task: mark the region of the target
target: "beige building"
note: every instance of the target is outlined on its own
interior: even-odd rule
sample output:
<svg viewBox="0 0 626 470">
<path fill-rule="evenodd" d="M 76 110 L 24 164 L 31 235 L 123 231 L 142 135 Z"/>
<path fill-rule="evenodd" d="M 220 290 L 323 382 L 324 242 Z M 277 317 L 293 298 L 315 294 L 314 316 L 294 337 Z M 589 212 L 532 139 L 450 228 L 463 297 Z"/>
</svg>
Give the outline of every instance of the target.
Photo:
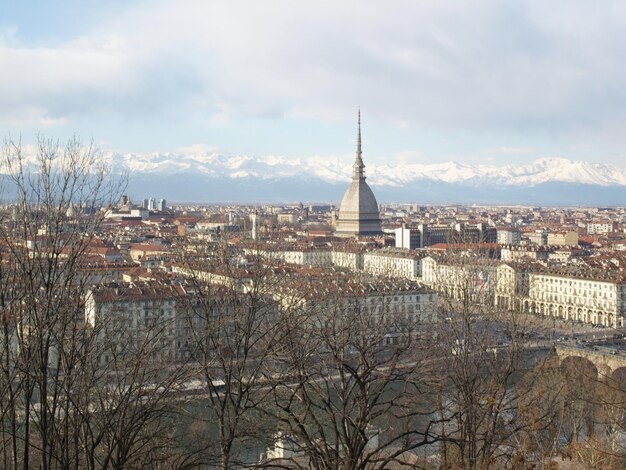
<svg viewBox="0 0 626 470">
<path fill-rule="evenodd" d="M 613 327 L 625 326 L 624 317 L 626 313 L 626 281 L 620 273 L 614 273 L 598 270 L 565 268 L 560 270 L 554 269 L 547 269 L 529 274 L 529 295 L 524 307 L 530 312 L 544 315 Z"/>
<path fill-rule="evenodd" d="M 547 243 L 547 233 L 541 230 L 538 230 L 527 235 L 530 242 L 536 245 L 546 245 Z"/>
<path fill-rule="evenodd" d="M 372 316 L 372 321 L 385 327 L 385 342 L 392 342 L 399 328 L 411 325 L 428 324 L 437 321 L 436 308 L 437 292 L 414 281 L 405 280 L 399 281 L 371 276 L 356 278 L 350 273 L 334 270 L 304 275 L 300 274 L 284 278 L 273 292 L 274 299 L 286 309 L 293 309 L 313 313 L 312 318 L 321 318 L 327 315 L 337 315 L 348 316 L 352 313 L 368 314 Z"/>
<path fill-rule="evenodd" d="M 248 292 L 254 288 L 254 274 L 245 268 L 225 265 L 211 266 L 203 265 L 191 266 L 176 264 L 172 266 L 172 272 L 183 277 L 189 278 L 215 285 L 221 285 L 242 293 Z"/>
<path fill-rule="evenodd" d="M 422 256 L 418 255 L 415 251 L 399 249 L 382 249 L 366 252 L 363 254 L 363 269 L 370 274 L 397 277 L 409 279 L 416 279 L 421 278 L 422 273 L 421 264 Z"/>
<path fill-rule="evenodd" d="M 497 273 L 498 261 L 477 257 L 456 256 L 452 257 L 431 255 L 423 258 L 422 263 L 422 282 L 448 297 L 459 300 L 465 299 L 484 304 L 494 304 L 495 292 L 497 284 Z"/>
<path fill-rule="evenodd" d="M 599 234 L 603 234 L 613 232 L 615 229 L 617 224 L 611 221 L 593 221 L 595 222 L 590 222 L 586 224 L 586 230 L 589 235 Z"/>
<path fill-rule="evenodd" d="M 85 322 L 95 331 L 100 351 L 99 363 L 103 366 L 112 361 L 122 361 L 126 358 L 140 358 L 165 364 L 187 360 L 196 354 L 197 341 L 202 341 L 193 332 L 204 331 L 209 320 L 219 318 L 226 321 L 237 312 L 247 312 L 249 296 L 239 294 L 224 286 L 216 286 L 201 302 L 194 289 L 188 289 L 179 283 L 171 284 L 160 282 L 136 282 L 132 283 L 117 283 L 97 286 L 87 292 L 85 303 Z M 277 304 L 265 295 L 257 303 L 255 308 L 261 308 L 263 317 L 273 320 Z M 217 334 L 228 330 L 223 325 Z"/>
<path fill-rule="evenodd" d="M 543 261 L 547 260 L 551 252 L 555 249 L 544 246 L 530 245 L 514 245 L 512 246 L 501 247 L 500 254 L 502 261 Z"/>
<path fill-rule="evenodd" d="M 586 323 L 615 327 L 625 326 L 626 306 L 626 279 L 622 272 L 578 267 L 549 268 L 537 263 L 516 263 L 474 258 L 451 258 L 428 256 L 422 260 L 422 279 L 424 283 L 449 297 L 456 299 L 470 298 L 474 302 L 491 305 L 510 310 L 517 309 L 531 313 Z"/>
<path fill-rule="evenodd" d="M 332 266 L 332 253 L 329 247 L 319 247 L 290 245 L 289 247 L 275 246 L 253 247 L 248 247 L 244 248 L 244 253 L 249 256 L 256 256 L 270 260 L 277 261 L 305 266 Z"/>
<path fill-rule="evenodd" d="M 141 262 L 150 260 L 153 261 L 166 261 L 170 259 L 171 255 L 171 248 L 162 245 L 142 244 L 131 244 L 129 248 L 129 254 L 132 260 L 136 262 Z"/>
<path fill-rule="evenodd" d="M 494 301 L 494 305 L 507 310 L 520 309 L 524 308 L 523 300 L 527 298 L 529 291 L 529 279 L 530 271 L 536 265 L 529 265 L 526 263 L 503 263 L 498 264 L 496 271 Z"/>
<path fill-rule="evenodd" d="M 282 251 L 282 259 L 287 263 L 296 264 L 306 266 L 330 266 L 332 262 L 332 254 L 329 248 L 319 248 L 307 247 L 307 248 L 288 250 Z"/>
<path fill-rule="evenodd" d="M 331 255 L 332 264 L 337 267 L 346 268 L 352 271 L 359 271 L 363 270 L 364 264 L 364 248 L 357 246 L 352 247 L 333 247 Z"/>
<path fill-rule="evenodd" d="M 578 245 L 578 233 L 575 231 L 568 231 L 564 232 L 559 232 L 549 233 L 547 237 L 547 246 L 573 246 Z"/>
<path fill-rule="evenodd" d="M 126 356 L 134 354 L 138 356 L 147 355 L 149 359 L 167 362 L 183 359 L 189 354 L 184 348 L 185 343 L 184 310 L 184 299 L 186 292 L 180 285 L 157 283 L 117 283 L 106 285 L 99 285 L 87 292 L 85 304 L 85 322 L 95 330 L 102 349 L 100 364 L 105 365 L 116 358 L 122 359 Z"/>
<path fill-rule="evenodd" d="M 497 228 L 497 243 L 503 245 L 516 245 L 520 244 L 521 240 L 521 233 L 517 230 L 510 228 Z"/>
<path fill-rule="evenodd" d="M 289 213 L 281 213 L 277 215 L 277 220 L 278 224 L 291 225 L 295 225 L 298 221 L 298 216 L 297 214 Z"/>
</svg>

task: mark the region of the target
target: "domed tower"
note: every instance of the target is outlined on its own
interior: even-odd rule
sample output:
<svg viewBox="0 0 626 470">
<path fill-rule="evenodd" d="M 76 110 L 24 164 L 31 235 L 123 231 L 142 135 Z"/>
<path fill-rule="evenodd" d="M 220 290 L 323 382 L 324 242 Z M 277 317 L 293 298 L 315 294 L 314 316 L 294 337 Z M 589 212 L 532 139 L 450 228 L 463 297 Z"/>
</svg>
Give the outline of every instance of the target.
<svg viewBox="0 0 626 470">
<path fill-rule="evenodd" d="M 380 215 L 377 201 L 372 191 L 366 181 L 364 173 L 365 166 L 362 159 L 361 140 L 361 128 L 360 111 L 359 109 L 358 119 L 357 148 L 355 162 L 353 166 L 353 172 L 352 181 L 343 198 L 340 206 L 339 215 L 336 228 L 336 235 L 341 236 L 371 236 L 382 235 Z"/>
</svg>

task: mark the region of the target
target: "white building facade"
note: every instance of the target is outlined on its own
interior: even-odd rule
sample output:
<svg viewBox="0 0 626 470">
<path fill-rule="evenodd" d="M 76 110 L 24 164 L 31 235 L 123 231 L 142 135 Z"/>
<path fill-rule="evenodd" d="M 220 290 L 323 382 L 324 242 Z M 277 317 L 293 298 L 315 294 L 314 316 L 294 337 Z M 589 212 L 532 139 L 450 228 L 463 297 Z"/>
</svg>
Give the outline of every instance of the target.
<svg viewBox="0 0 626 470">
<path fill-rule="evenodd" d="M 85 303 L 85 322 L 96 331 L 99 344 L 104 345 L 100 359 L 100 364 L 105 365 L 115 357 L 120 359 L 129 355 L 146 355 L 152 360 L 170 362 L 186 358 L 189 352 L 183 352 L 185 344 L 184 309 L 184 290 L 178 285 L 169 285 L 158 283 L 120 283 L 113 285 L 99 285 L 87 292 Z"/>
<path fill-rule="evenodd" d="M 551 272 L 547 270 L 543 272 L 529 273 L 529 295 L 524 307 L 530 312 L 570 320 L 603 325 L 609 327 L 620 327 L 625 325 L 624 318 L 626 314 L 626 282 L 622 279 L 611 279 L 608 275 L 603 279 L 601 274 L 589 275 L 564 272 Z"/>
<path fill-rule="evenodd" d="M 422 256 L 417 255 L 415 252 L 408 250 L 396 250 L 382 249 L 366 252 L 363 256 L 363 269 L 370 274 L 397 277 L 409 279 L 419 279 L 422 275 Z"/>
<path fill-rule="evenodd" d="M 334 266 L 346 268 L 352 271 L 359 271 L 363 270 L 364 262 L 364 253 L 357 249 L 353 250 L 345 249 L 333 249 L 331 253 L 331 261 Z"/>
</svg>

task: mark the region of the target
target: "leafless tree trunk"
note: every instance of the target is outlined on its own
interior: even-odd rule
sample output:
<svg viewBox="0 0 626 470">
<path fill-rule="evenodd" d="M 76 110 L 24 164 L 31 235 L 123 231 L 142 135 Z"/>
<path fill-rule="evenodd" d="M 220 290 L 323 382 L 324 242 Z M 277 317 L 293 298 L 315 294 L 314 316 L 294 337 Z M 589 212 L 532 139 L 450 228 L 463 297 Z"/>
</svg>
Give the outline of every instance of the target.
<svg viewBox="0 0 626 470">
<path fill-rule="evenodd" d="M 5 355 L 14 354 L 18 369 L 12 378 L 4 371 L 11 384 L 8 389 L 13 426 L 12 432 L 21 444 L 20 457 L 14 456 L 12 465 L 38 465 L 46 469 L 58 464 L 69 468 L 76 465 L 75 450 L 76 434 L 68 424 L 73 414 L 68 397 L 74 390 L 83 337 L 81 293 L 86 285 L 75 274 L 103 216 L 96 209 L 109 206 L 117 188 L 100 162 L 93 147 L 83 148 L 77 140 L 72 140 L 64 147 L 40 138 L 36 157 L 26 156 L 19 143 L 8 141 L 3 148 L 2 169 L 6 176 L 6 195 L 13 201 L 0 225 L 0 238 L 5 255 L 3 270 L 14 282 L 4 293 L 5 323 Z M 13 454 L 19 445 L 13 444 Z"/>
<path fill-rule="evenodd" d="M 506 462 L 511 462 L 517 452 L 519 435 L 526 429 L 533 428 L 536 432 L 540 426 L 545 426 L 548 414 L 533 415 L 533 422 L 521 418 L 519 407 L 529 393 L 532 383 L 540 374 L 537 370 L 529 374 L 533 365 L 532 354 L 528 339 L 533 330 L 533 320 L 519 310 L 520 303 L 515 298 L 504 307 L 496 305 L 496 296 L 502 283 L 498 260 L 452 252 L 439 258 L 436 283 L 443 294 L 440 300 L 442 322 L 439 334 L 439 356 L 447 357 L 441 378 L 442 417 L 447 418 L 448 423 L 443 429 L 442 440 L 446 441 L 444 461 L 459 468 L 478 469 L 496 468 Z M 525 388 L 514 386 L 524 375 L 529 382 Z"/>
<path fill-rule="evenodd" d="M 240 455 L 240 447 L 256 441 L 271 432 L 271 425 L 265 425 L 260 419 L 259 411 L 271 390 L 271 383 L 268 379 L 268 364 L 272 359 L 273 343 L 277 340 L 278 330 L 276 304 L 268 293 L 270 283 L 278 282 L 274 268 L 256 260 L 244 266 L 232 266 L 223 256 L 223 245 L 212 260 L 204 247 L 197 247 L 196 256 L 185 262 L 187 278 L 193 288 L 188 304 L 187 328 L 190 332 L 186 341 L 190 356 L 189 365 L 200 372 L 205 384 L 209 402 L 209 421 L 217 426 L 217 442 L 206 444 L 207 459 L 221 469 L 235 468 L 244 464 Z M 221 270 L 224 279 L 231 279 L 228 286 L 212 283 L 207 273 L 213 269 Z M 218 449 L 218 456 L 212 456 L 211 447 Z M 198 250 L 204 254 L 198 257 Z"/>
<path fill-rule="evenodd" d="M 336 296 L 316 298 L 310 303 L 295 302 L 281 313 L 280 324 L 284 332 L 276 353 L 278 363 L 273 406 L 265 411 L 279 423 L 280 436 L 290 442 L 296 453 L 287 464 L 298 468 L 333 469 L 382 469 L 394 464 L 414 469 L 420 459 L 412 452 L 434 442 L 432 429 L 436 421 L 432 362 L 428 356 L 429 345 L 428 334 L 418 341 L 418 334 L 425 325 L 411 316 L 395 311 L 390 304 L 395 292 L 379 293 L 377 302 L 366 302 L 364 297 L 342 296 L 338 290 Z M 266 465 L 279 466 L 281 461 L 269 460 Z"/>
</svg>

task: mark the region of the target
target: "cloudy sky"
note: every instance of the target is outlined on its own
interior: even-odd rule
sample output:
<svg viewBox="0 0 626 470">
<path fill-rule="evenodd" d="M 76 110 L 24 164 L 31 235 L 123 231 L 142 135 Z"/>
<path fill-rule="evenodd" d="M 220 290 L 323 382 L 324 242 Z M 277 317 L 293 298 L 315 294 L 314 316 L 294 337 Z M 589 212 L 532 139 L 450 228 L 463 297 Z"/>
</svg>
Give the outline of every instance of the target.
<svg viewBox="0 0 626 470">
<path fill-rule="evenodd" d="M 174 0 L 168 1 L 96 0 L 0 0 L 0 133 L 33 141 L 37 132 L 63 139 L 77 133 L 84 141 L 93 138 L 103 150 L 146 152 L 204 148 L 234 155 L 345 156 L 354 152 L 356 108 L 362 108 L 366 162 L 417 162 L 520 163 L 546 157 L 560 157 L 624 165 L 626 153 L 626 1 L 481 0 L 305 1 Z"/>
</svg>

